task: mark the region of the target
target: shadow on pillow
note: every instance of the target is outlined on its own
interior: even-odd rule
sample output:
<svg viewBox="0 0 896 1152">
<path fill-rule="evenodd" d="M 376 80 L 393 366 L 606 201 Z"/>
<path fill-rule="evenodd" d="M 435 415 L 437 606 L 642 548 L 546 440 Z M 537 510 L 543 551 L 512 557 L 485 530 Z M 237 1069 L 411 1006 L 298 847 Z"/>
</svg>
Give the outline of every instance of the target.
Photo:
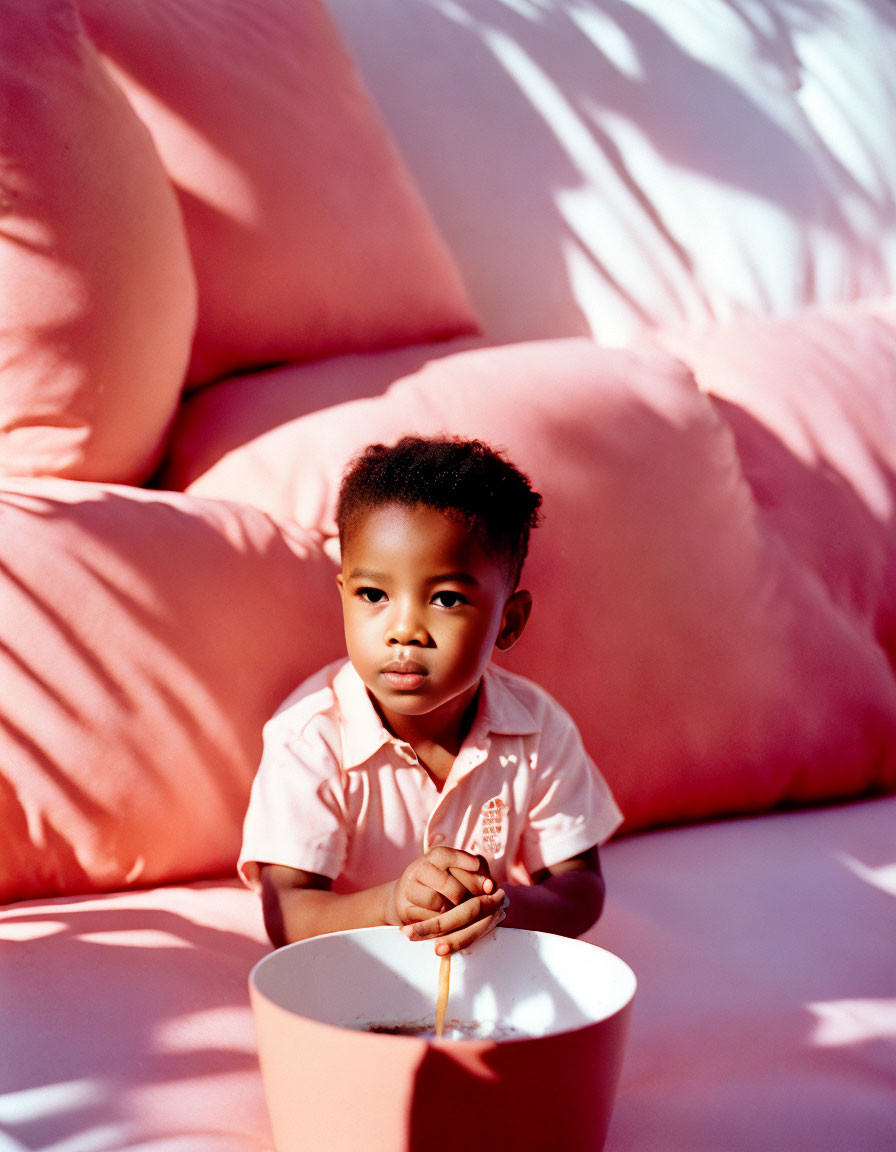
<svg viewBox="0 0 896 1152">
<path fill-rule="evenodd" d="M 260 755 L 262 725 L 295 683 L 342 649 L 341 621 L 332 565 L 311 537 L 282 531 L 257 510 L 174 495 L 64 481 L 10 481 L 0 489 L 0 614 L 5 628 L 0 655 L 0 901 L 98 890 L 233 873 L 248 794 Z"/>
</svg>

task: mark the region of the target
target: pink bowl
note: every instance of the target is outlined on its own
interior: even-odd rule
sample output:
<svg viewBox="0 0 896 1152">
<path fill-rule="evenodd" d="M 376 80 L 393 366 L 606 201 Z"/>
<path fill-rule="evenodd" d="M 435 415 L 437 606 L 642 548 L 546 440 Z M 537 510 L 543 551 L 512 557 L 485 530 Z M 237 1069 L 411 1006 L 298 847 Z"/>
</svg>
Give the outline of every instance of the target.
<svg viewBox="0 0 896 1152">
<path fill-rule="evenodd" d="M 441 1040 L 369 1032 L 370 1025 L 433 1024 L 440 962 L 431 945 L 409 942 L 396 928 L 372 928 L 317 937 L 270 953 L 250 973 L 250 987 L 264 1088 L 278 1152 L 418 1152 L 481 1152 L 561 1149 L 565 1152 L 598 1152 L 603 1147 L 617 1085 L 636 980 L 630 968 L 619 957 L 587 943 L 544 933 L 500 929 L 468 952 L 453 956 L 445 1036 Z M 458 1025 L 477 1025 L 477 1039 L 447 1039 Z"/>
</svg>

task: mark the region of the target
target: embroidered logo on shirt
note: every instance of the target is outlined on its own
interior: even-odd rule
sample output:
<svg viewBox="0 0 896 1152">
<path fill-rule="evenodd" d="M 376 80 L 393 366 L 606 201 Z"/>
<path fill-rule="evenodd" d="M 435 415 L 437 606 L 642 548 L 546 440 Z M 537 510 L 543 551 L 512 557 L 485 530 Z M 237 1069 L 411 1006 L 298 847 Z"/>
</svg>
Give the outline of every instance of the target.
<svg viewBox="0 0 896 1152">
<path fill-rule="evenodd" d="M 499 797 L 494 797 L 486 802 L 481 809 L 479 842 L 484 855 L 493 857 L 499 854 L 503 847 L 506 834 L 506 820 L 507 804 Z"/>
</svg>

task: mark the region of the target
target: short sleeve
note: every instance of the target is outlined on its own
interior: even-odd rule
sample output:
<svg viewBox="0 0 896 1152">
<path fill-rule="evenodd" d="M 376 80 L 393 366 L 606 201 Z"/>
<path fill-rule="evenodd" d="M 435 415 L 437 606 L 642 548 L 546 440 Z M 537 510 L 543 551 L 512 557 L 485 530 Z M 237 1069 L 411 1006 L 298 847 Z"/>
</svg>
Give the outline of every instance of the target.
<svg viewBox="0 0 896 1152">
<path fill-rule="evenodd" d="M 258 865 L 266 863 L 278 864 L 336 879 L 343 868 L 349 841 L 341 766 L 337 749 L 324 717 L 317 717 L 298 729 L 288 710 L 276 716 L 265 726 L 263 755 L 252 788 L 245 820 L 238 870 L 245 883 L 254 889 L 258 883 Z"/>
<path fill-rule="evenodd" d="M 577 728 L 569 716 L 560 707 L 554 707 L 542 730 L 535 766 L 528 817 L 521 841 L 522 862 L 530 873 L 559 863 L 606 841 L 620 825 L 623 818 L 607 783 L 586 751 Z"/>
</svg>

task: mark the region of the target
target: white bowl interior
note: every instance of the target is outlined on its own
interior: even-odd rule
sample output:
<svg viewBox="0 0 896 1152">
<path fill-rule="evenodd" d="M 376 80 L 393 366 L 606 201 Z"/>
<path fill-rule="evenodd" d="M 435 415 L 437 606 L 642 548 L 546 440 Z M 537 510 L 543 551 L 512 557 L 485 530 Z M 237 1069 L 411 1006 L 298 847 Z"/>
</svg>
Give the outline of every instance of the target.
<svg viewBox="0 0 896 1152">
<path fill-rule="evenodd" d="M 445 1036 L 451 1038 L 469 1037 L 473 1025 L 476 1039 L 538 1037 L 583 1027 L 613 1015 L 633 999 L 636 983 L 632 970 L 620 958 L 594 945 L 545 933 L 500 929 L 468 951 L 452 956 Z M 395 928 L 371 928 L 322 936 L 283 948 L 259 961 L 251 975 L 258 991 L 283 1009 L 306 1018 L 341 1027 L 364 1030 L 376 1025 L 422 1027 L 433 1025 L 440 964 L 432 943 L 412 942 Z"/>
</svg>

